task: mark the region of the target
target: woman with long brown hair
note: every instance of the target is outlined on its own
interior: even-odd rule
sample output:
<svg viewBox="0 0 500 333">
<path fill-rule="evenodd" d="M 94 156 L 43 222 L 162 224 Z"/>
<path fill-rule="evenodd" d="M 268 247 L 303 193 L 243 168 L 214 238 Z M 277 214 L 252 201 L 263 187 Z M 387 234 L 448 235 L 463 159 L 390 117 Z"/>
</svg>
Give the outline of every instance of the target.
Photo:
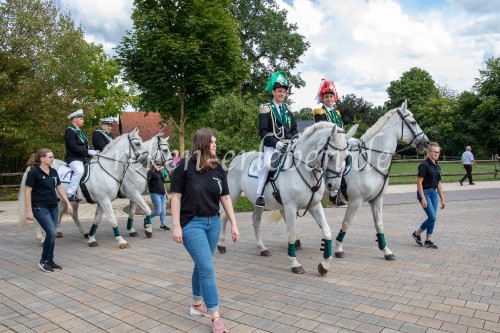
<svg viewBox="0 0 500 333">
<path fill-rule="evenodd" d="M 192 293 L 193 301 L 190 310 L 191 315 L 212 317 L 212 329 L 214 333 L 221 333 L 228 332 L 219 316 L 218 294 L 213 259 L 213 255 L 219 238 L 221 226 L 219 215 L 219 203 L 222 205 L 231 223 L 231 230 L 233 242 L 239 241 L 239 233 L 228 188 L 226 174 L 216 156 L 216 138 L 209 129 L 202 128 L 195 133 L 191 148 L 192 156 L 188 159 L 182 159 L 173 173 L 171 187 L 172 197 L 171 201 L 173 225 L 173 235 L 176 242 L 184 245 L 194 262 L 194 270 L 192 276 Z"/>
<path fill-rule="evenodd" d="M 27 163 L 31 169 L 27 175 L 25 187 L 26 217 L 28 221 L 33 221 L 35 217 L 46 234 L 42 252 L 41 259 L 38 265 L 43 272 L 52 272 L 55 270 L 60 270 L 63 268 L 54 262 L 54 250 L 58 217 L 58 199 L 56 189 L 60 196 L 66 203 L 68 211 L 71 215 L 72 207 L 61 184 L 61 182 L 55 169 L 51 168 L 54 160 L 54 156 L 51 150 L 43 148 L 38 150 L 36 154 L 32 154 Z"/>
</svg>

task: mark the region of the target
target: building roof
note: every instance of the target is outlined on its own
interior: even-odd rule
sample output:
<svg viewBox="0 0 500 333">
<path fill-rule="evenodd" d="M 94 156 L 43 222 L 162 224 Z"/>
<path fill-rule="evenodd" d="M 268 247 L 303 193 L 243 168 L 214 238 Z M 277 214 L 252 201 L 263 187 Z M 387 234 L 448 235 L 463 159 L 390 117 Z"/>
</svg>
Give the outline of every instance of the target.
<svg viewBox="0 0 500 333">
<path fill-rule="evenodd" d="M 132 131 L 137 127 L 139 130 L 139 135 L 143 141 L 149 140 L 157 134 L 158 134 L 163 127 L 165 127 L 164 136 L 169 136 L 172 131 L 172 118 L 166 124 L 162 119 L 159 113 L 155 112 L 123 112 L 119 117 L 119 124 L 117 127 L 119 134 L 128 133 Z M 115 123 L 113 123 L 112 135 L 115 135 Z"/>
</svg>

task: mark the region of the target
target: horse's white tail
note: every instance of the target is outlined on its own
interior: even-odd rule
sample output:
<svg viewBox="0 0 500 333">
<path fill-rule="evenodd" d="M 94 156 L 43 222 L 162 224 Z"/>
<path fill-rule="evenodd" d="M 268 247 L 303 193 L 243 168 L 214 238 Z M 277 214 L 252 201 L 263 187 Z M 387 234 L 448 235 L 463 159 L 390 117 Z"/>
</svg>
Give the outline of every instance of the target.
<svg viewBox="0 0 500 333">
<path fill-rule="evenodd" d="M 32 168 L 28 167 L 23 175 L 18 197 L 18 199 L 19 223 L 18 221 L 19 226 L 24 227 L 26 226 L 28 222 L 26 216 L 26 209 L 25 190 L 25 186 L 27 175 L 31 169 Z"/>
<path fill-rule="evenodd" d="M 270 213 L 268 217 L 268 223 L 271 224 L 275 225 L 279 223 L 282 218 L 282 216 L 279 210 L 275 210 Z"/>
</svg>

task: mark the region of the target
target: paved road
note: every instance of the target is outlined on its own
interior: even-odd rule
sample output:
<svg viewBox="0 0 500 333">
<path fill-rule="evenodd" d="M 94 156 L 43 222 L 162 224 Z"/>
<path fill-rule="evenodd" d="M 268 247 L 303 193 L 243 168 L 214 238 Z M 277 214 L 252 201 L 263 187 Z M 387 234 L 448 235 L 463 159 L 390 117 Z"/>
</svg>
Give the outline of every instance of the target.
<svg viewBox="0 0 500 333">
<path fill-rule="evenodd" d="M 264 241 L 274 255 L 267 258 L 260 257 L 255 246 L 250 213 L 237 214 L 243 239 L 237 245 L 230 244 L 225 255 L 215 254 L 215 258 L 222 315 L 231 332 L 324 332 L 500 332 L 500 205 L 499 184 L 482 185 L 475 188 L 450 184 L 446 189 L 448 207 L 439 213 L 434 239 L 440 250 L 419 248 L 409 236 L 425 216 L 415 201 L 414 186 L 391 187 L 385 198 L 384 218 L 387 243 L 397 257 L 396 261 L 386 262 L 377 247 L 369 207 L 364 204 L 343 241 L 346 258 L 333 260 L 330 271 L 326 277 L 319 277 L 316 268 L 321 257 L 320 246 L 321 234 L 309 215 L 299 220 L 297 229 L 305 249 L 298 252 L 298 258 L 307 272 L 303 275 L 295 275 L 290 271 L 287 253 L 285 225 L 263 225 Z M 129 249 L 119 250 L 109 226 L 103 222 L 96 234 L 100 247 L 90 249 L 72 222 L 65 218 L 62 226 L 65 237 L 56 241 L 56 261 L 64 267 L 62 271 L 48 274 L 40 272 L 35 265 L 41 252 L 31 226 L 22 230 L 15 225 L 15 203 L 0 203 L 0 270 L 0 332 L 210 332 L 210 319 L 189 317 L 191 261 L 183 247 L 173 242 L 170 232 L 160 232 L 156 223 L 153 239 L 146 239 L 143 233 L 137 239 L 125 236 L 130 245 Z M 344 208 L 329 208 L 325 210 L 334 235 L 339 227 Z M 92 209 L 83 210 L 85 228 L 89 229 Z M 125 214 L 119 214 L 123 234 L 125 229 Z"/>
</svg>

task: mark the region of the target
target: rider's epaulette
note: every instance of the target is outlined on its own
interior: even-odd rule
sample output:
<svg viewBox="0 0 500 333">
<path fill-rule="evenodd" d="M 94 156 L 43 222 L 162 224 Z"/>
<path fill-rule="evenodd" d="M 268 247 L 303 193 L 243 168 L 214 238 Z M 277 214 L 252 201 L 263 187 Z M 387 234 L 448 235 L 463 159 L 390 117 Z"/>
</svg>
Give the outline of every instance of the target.
<svg viewBox="0 0 500 333">
<path fill-rule="evenodd" d="M 269 104 L 261 104 L 260 107 L 260 113 L 269 113 L 271 110 L 271 108 Z"/>
<path fill-rule="evenodd" d="M 314 109 L 313 113 L 315 114 L 313 115 L 320 115 L 325 114 L 325 110 L 322 108 L 317 108 L 319 109 Z"/>
</svg>

